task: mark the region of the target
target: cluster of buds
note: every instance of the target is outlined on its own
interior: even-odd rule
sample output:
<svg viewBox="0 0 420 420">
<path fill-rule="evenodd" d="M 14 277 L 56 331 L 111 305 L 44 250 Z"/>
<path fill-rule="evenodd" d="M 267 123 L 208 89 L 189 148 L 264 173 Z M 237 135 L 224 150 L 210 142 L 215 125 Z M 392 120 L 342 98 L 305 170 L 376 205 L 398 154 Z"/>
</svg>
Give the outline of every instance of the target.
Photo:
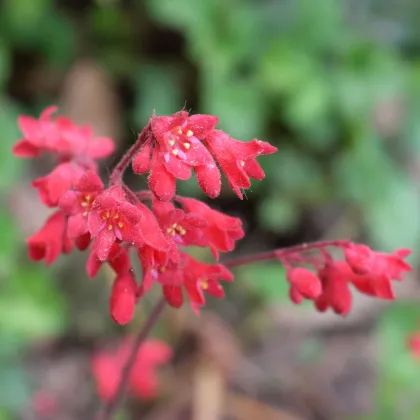
<svg viewBox="0 0 420 420">
<path fill-rule="evenodd" d="M 412 252 L 407 249 L 400 249 L 390 254 L 376 252 L 365 245 L 353 243 L 349 241 L 331 241 L 288 250 L 275 252 L 276 256 L 287 269 L 287 278 L 290 284 L 290 298 L 294 303 L 299 304 L 305 299 L 313 300 L 318 311 L 324 312 L 331 307 L 339 315 L 347 315 L 350 311 L 352 302 L 351 285 L 360 292 L 369 296 L 392 301 L 395 297 L 392 287 L 392 280 L 402 280 L 404 273 L 411 271 L 411 266 L 403 260 Z M 329 246 L 340 249 L 344 255 L 344 260 L 335 260 L 328 250 Z M 308 255 L 308 249 L 317 251 L 318 255 Z M 309 265 L 311 269 L 305 268 Z"/>
<path fill-rule="evenodd" d="M 24 137 L 13 147 L 13 153 L 20 158 L 34 158 L 46 152 L 56 156 L 57 166 L 51 173 L 32 182 L 43 204 L 55 209 L 42 228 L 27 240 L 30 258 L 35 261 L 45 260 L 47 264 L 53 263 L 60 254 L 69 252 L 76 248 L 90 251 L 86 269 L 88 276 L 93 279 L 104 262 L 116 273 L 110 299 L 110 313 L 115 322 L 126 325 L 133 318 L 136 302 L 156 284 L 160 285 L 166 301 L 173 307 L 182 307 L 185 294 L 195 312 L 205 304 L 205 293 L 220 298 L 225 295 L 220 281 L 233 281 L 233 276 L 228 268 L 265 259 L 277 259 L 287 268 L 291 299 L 298 304 L 305 298 L 313 300 L 319 311 L 332 307 L 338 314 L 347 315 L 351 306 L 350 284 L 364 294 L 385 299 L 394 299 L 390 279 L 397 280 L 412 268 L 403 260 L 409 255 L 409 250 L 399 250 L 392 254 L 376 253 L 366 246 L 345 242 L 315 243 L 272 252 L 249 257 L 218 264 L 219 252 L 230 252 L 244 235 L 241 220 L 216 211 L 201 201 L 176 195 L 176 180 L 187 180 L 193 171 L 202 190 L 211 198 L 217 197 L 221 190 L 221 171 L 225 175 L 229 185 L 239 198 L 243 199 L 243 190 L 250 187 L 250 178 L 261 180 L 265 174 L 256 160 L 258 156 L 274 153 L 277 149 L 268 143 L 258 140 L 242 142 L 215 128 L 218 119 L 210 115 L 189 115 L 185 110 L 170 116 L 152 116 L 134 144 L 115 167 L 106 187 L 99 177 L 96 160 L 110 155 L 114 150 L 113 140 L 103 137 L 96 138 L 89 127 L 76 125 L 70 120 L 60 116 L 53 119 L 55 108 L 51 107 L 43 112 L 39 120 L 28 116 L 19 117 L 19 125 Z M 130 163 L 136 174 L 148 174 L 148 190 L 134 191 L 124 184 L 123 175 Z M 208 247 L 217 261 L 213 264 L 201 263 L 188 253 L 189 246 Z M 135 253 L 142 266 L 141 281 L 136 277 L 131 262 L 130 253 Z M 332 246 L 339 247 L 344 252 L 345 261 L 336 261 L 326 248 Z M 318 256 L 308 255 L 308 250 L 318 250 Z"/>
</svg>

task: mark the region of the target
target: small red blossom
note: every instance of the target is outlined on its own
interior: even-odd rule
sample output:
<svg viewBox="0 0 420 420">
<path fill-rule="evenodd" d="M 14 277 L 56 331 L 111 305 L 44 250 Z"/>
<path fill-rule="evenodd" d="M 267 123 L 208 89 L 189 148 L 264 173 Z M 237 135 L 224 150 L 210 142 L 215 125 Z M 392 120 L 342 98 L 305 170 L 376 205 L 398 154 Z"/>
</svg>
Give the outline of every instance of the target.
<svg viewBox="0 0 420 420">
<path fill-rule="evenodd" d="M 134 205 L 127 201 L 124 190 L 119 186 L 113 186 L 98 195 L 92 205 L 91 210 L 88 215 L 88 228 L 91 235 L 94 240 L 93 247 L 93 251 L 97 256 L 99 260 L 104 261 L 108 258 L 112 245 L 117 241 L 121 242 L 123 241 L 135 244 L 139 244 L 139 231 L 138 226 L 142 215 L 140 210 Z"/>
<path fill-rule="evenodd" d="M 39 261 L 45 259 L 46 264 L 49 265 L 55 261 L 61 253 L 66 253 L 70 252 L 72 248 L 72 244 L 67 235 L 67 220 L 65 215 L 61 211 L 57 211 L 48 218 L 44 226 L 36 233 L 27 239 L 29 254 L 29 258 L 33 261 Z"/>
<path fill-rule="evenodd" d="M 330 306 L 336 313 L 344 316 L 348 314 L 351 308 L 352 301 L 352 297 L 349 285 L 349 280 L 352 278 L 353 274 L 346 262 L 342 261 L 330 261 L 317 273 L 322 283 L 322 294 L 315 299 L 315 305 L 318 310 L 322 312 L 326 311 Z"/>
<path fill-rule="evenodd" d="M 222 131 L 214 129 L 218 121 L 216 117 L 209 115 L 197 115 L 189 116 L 187 112 L 181 111 L 170 116 L 152 117 L 150 121 L 150 132 L 143 147 L 133 158 L 132 166 L 135 173 L 144 174 L 150 167 L 149 186 L 152 192 L 161 200 L 168 201 L 175 195 L 176 179 L 185 180 L 189 179 L 193 168 L 196 175 L 199 186 L 209 197 L 214 198 L 220 194 L 221 186 L 221 176 L 215 160 L 217 160 L 228 179 L 230 185 L 238 196 L 242 198 L 241 188 L 250 188 L 249 177 L 261 180 L 264 176 L 264 172 L 255 159 L 259 155 L 274 153 L 277 149 L 265 142 L 254 140 L 249 143 L 244 143 L 234 139 Z"/>
<path fill-rule="evenodd" d="M 114 282 L 110 299 L 110 313 L 112 318 L 117 324 L 124 325 L 128 323 L 133 319 L 136 302 L 137 284 L 132 272 L 128 272 L 117 277 Z"/>
<path fill-rule="evenodd" d="M 204 230 L 203 237 L 206 243 L 202 246 L 209 246 L 216 259 L 219 257 L 219 251 L 224 252 L 228 252 L 234 249 L 236 241 L 242 239 L 244 236 L 241 219 L 226 215 L 218 211 L 212 209 L 207 205 L 201 201 L 189 198 L 183 198 L 179 197 L 179 200 L 185 210 L 190 213 L 198 215 L 207 221 L 207 226 Z"/>
<path fill-rule="evenodd" d="M 300 303 L 301 297 L 308 299 L 313 300 L 320 296 L 322 292 L 322 286 L 321 281 L 318 276 L 311 271 L 300 267 L 295 268 L 291 268 L 287 273 L 287 278 L 291 285 L 290 295 L 292 299 L 295 303 Z"/>
<path fill-rule="evenodd" d="M 208 223 L 203 216 L 193 212 L 186 212 L 180 208 L 176 208 L 172 202 L 165 202 L 155 199 L 154 198 L 152 209 L 168 242 L 172 244 L 172 249 L 176 250 L 177 245 L 184 246 L 189 246 L 193 245 L 200 246 L 207 246 L 207 241 L 205 229 L 208 227 Z"/>
<path fill-rule="evenodd" d="M 57 107 L 51 106 L 44 110 L 39 120 L 29 116 L 20 116 L 18 122 L 21 130 L 24 136 L 24 138 L 17 142 L 13 148 L 13 152 L 16 156 L 24 158 L 31 158 L 39 156 L 43 151 L 52 153 L 58 155 L 61 160 L 75 160 L 86 165 L 87 168 L 92 166 L 92 159 L 100 159 L 108 156 L 113 152 L 115 147 L 113 141 L 106 137 L 95 137 L 92 130 L 89 126 L 77 126 L 74 122 L 67 118 L 59 116 L 53 121 L 52 114 L 57 111 Z"/>
<path fill-rule="evenodd" d="M 277 148 L 266 142 L 254 139 L 250 142 L 242 142 L 234 139 L 222 131 L 218 130 L 213 130 L 209 132 L 204 141 L 208 148 L 219 164 L 226 176 L 230 186 L 240 199 L 244 198 L 241 189 L 246 189 L 250 187 L 250 177 L 259 180 L 263 179 L 265 175 L 263 170 L 256 160 L 257 156 L 271 154 L 277 151 Z"/>
<path fill-rule="evenodd" d="M 188 116 L 188 112 L 180 111 L 171 116 L 151 117 L 151 128 L 152 138 L 134 158 L 132 166 L 135 173 L 141 174 L 146 172 L 150 166 L 149 186 L 153 193 L 161 200 L 169 200 L 174 196 L 176 179 L 186 180 L 190 178 L 192 167 L 197 173 L 196 169 L 205 166 L 212 165 L 216 167 L 213 158 L 201 141 L 206 135 L 219 122 L 216 117 L 209 115 L 198 115 Z M 208 192 L 213 196 L 217 196 L 220 191 L 220 178 L 219 184 L 213 192 Z M 203 184 L 199 181 L 200 186 Z"/>
<path fill-rule="evenodd" d="M 128 273 L 132 269 L 130 259 L 127 248 L 115 242 L 112 246 L 107 259 L 107 262 L 111 267 L 117 275 L 122 275 Z M 93 279 L 97 274 L 104 262 L 98 258 L 96 253 L 90 253 L 86 265 L 86 270 L 89 278 Z"/>
<path fill-rule="evenodd" d="M 78 238 L 88 233 L 88 215 L 92 207 L 94 201 L 99 193 L 103 192 L 104 186 L 101 180 L 95 172 L 91 171 L 88 171 L 83 174 L 74 185 L 73 189 L 68 191 L 61 195 L 58 204 L 61 209 L 69 216 L 68 221 L 68 234 L 70 238 Z"/>
<path fill-rule="evenodd" d="M 204 292 L 221 299 L 224 295 L 224 291 L 222 287 L 219 283 L 220 280 L 229 281 L 233 281 L 233 275 L 227 268 L 220 264 L 208 264 L 200 262 L 196 260 L 187 254 L 180 252 L 180 261 L 176 264 L 172 263 L 165 267 L 161 267 L 156 270 L 154 274 L 155 280 L 162 285 L 163 292 L 168 303 L 174 307 L 180 307 L 183 303 L 183 297 L 182 290 L 184 287 L 192 307 L 196 311 L 205 304 Z"/>
<path fill-rule="evenodd" d="M 75 184 L 83 173 L 83 169 L 78 166 L 71 163 L 62 163 L 55 168 L 49 175 L 36 179 L 32 182 L 32 186 L 38 189 L 39 195 L 41 202 L 49 207 L 56 207 L 61 196 L 74 184 Z"/>
<path fill-rule="evenodd" d="M 409 273 L 412 269 L 410 265 L 403 260 L 412 252 L 407 249 L 400 249 L 390 254 L 372 251 L 368 246 L 350 243 L 344 250 L 345 257 L 347 262 L 355 274 L 361 276 L 355 279 L 354 283 L 357 288 L 362 291 L 366 290 L 366 294 L 371 294 L 384 299 L 394 299 L 394 294 L 391 283 L 392 280 L 401 280 L 405 271 Z"/>
<path fill-rule="evenodd" d="M 134 365 L 130 373 L 128 385 L 132 395 L 143 400 L 147 400 L 155 398 L 158 392 L 158 380 L 157 371 L 159 367 L 169 362 L 172 358 L 172 350 L 166 343 L 156 340 L 148 340 L 141 345 L 138 351 Z M 113 351 L 100 351 L 95 354 L 92 359 L 91 366 L 100 398 L 106 401 L 111 400 L 115 395 L 121 376 L 122 371 L 130 355 L 133 343 L 133 339 L 129 338 L 124 341 Z"/>
</svg>

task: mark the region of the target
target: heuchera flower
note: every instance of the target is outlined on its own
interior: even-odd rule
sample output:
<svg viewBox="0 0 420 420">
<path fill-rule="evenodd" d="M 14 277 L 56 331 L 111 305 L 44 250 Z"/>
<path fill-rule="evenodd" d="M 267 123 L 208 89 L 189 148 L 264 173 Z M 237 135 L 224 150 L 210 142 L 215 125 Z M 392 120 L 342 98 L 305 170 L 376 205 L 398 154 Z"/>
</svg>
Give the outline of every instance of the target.
<svg viewBox="0 0 420 420">
<path fill-rule="evenodd" d="M 220 280 L 229 281 L 233 281 L 233 275 L 227 268 L 220 264 L 208 264 L 200 262 L 187 254 L 180 252 L 180 257 L 178 263 L 169 262 L 167 266 L 153 268 L 152 277 L 157 283 L 161 284 L 165 298 L 170 305 L 177 308 L 182 306 L 184 301 L 183 296 L 183 288 L 189 299 L 192 308 L 196 311 L 205 304 L 204 292 L 221 299 L 224 295 L 224 291 L 222 287 L 219 283 Z"/>
<path fill-rule="evenodd" d="M 168 363 L 172 358 L 172 350 L 166 343 L 156 340 L 146 340 L 140 347 L 136 356 L 136 359 L 130 374 L 128 383 L 131 394 L 136 397 L 145 400 L 152 399 L 156 397 L 158 390 L 158 384 L 157 369 L 161 366 Z M 121 377 L 122 371 L 130 355 L 133 343 L 133 339 L 129 338 L 124 341 L 113 351 L 100 351 L 93 355 L 91 365 L 92 371 L 96 382 L 98 393 L 101 399 L 108 401 L 115 395 Z"/>
<path fill-rule="evenodd" d="M 106 261 L 111 267 L 117 275 L 122 275 L 128 273 L 132 269 L 127 247 L 122 246 L 115 242 L 112 246 Z M 98 258 L 96 253 L 90 253 L 86 265 L 86 269 L 88 276 L 92 279 L 96 276 L 99 270 L 104 263 L 104 262 Z"/>
<path fill-rule="evenodd" d="M 19 127 L 25 137 L 17 142 L 13 148 L 13 153 L 17 156 L 23 158 L 30 158 L 37 157 L 44 151 L 58 155 L 62 161 L 74 160 L 84 164 L 89 168 L 93 163 L 93 159 L 103 158 L 109 156 L 114 150 L 114 142 L 110 139 L 106 137 L 94 137 L 92 129 L 88 126 L 78 126 L 69 119 L 59 115 L 54 121 L 51 116 L 58 109 L 54 105 L 45 109 L 38 120 L 30 116 L 20 116 L 18 120 Z"/>
<path fill-rule="evenodd" d="M 178 197 L 178 200 L 186 211 L 200 216 L 207 221 L 207 226 L 204 230 L 203 239 L 204 237 L 204 242 L 203 246 L 209 246 L 216 259 L 219 257 L 219 251 L 224 252 L 228 252 L 234 249 L 236 241 L 244 237 L 244 233 L 241 220 L 235 217 L 232 217 L 212 209 L 204 203 L 196 199 Z"/>
<path fill-rule="evenodd" d="M 320 296 L 322 292 L 322 286 L 321 281 L 318 276 L 309 270 L 301 267 L 297 267 L 295 268 L 291 268 L 287 273 L 287 279 L 290 283 L 290 294 L 291 300 L 295 303 L 300 303 L 304 298 L 312 300 Z"/>
<path fill-rule="evenodd" d="M 132 272 L 128 272 L 117 277 L 114 282 L 110 299 L 110 313 L 113 320 L 120 325 L 124 325 L 128 323 L 132 320 L 137 299 L 136 297 L 137 289 L 137 285 L 134 276 Z"/>
<path fill-rule="evenodd" d="M 93 251 L 97 256 L 99 260 L 104 261 L 107 259 L 112 246 L 116 242 L 127 242 L 132 244 L 137 247 L 141 246 L 145 243 L 151 243 L 158 248 L 162 247 L 166 244 L 157 223 L 154 226 L 149 223 L 154 218 L 149 209 L 144 206 L 140 210 L 139 205 L 135 205 L 127 201 L 126 195 L 122 187 L 118 186 L 113 186 L 99 194 L 93 203 L 90 211 L 88 215 L 88 224 L 90 235 L 94 238 L 93 247 Z M 140 220 L 146 219 L 144 223 L 140 226 Z"/>
<path fill-rule="evenodd" d="M 49 265 L 55 261 L 61 253 L 69 253 L 72 249 L 72 244 L 67 235 L 67 223 L 65 215 L 61 211 L 57 211 L 48 218 L 44 226 L 36 233 L 27 239 L 29 254 L 29 258 L 34 261 L 38 261 L 45 259 L 46 264 Z"/>
<path fill-rule="evenodd" d="M 92 205 L 98 194 L 102 192 L 104 188 L 104 185 L 98 175 L 93 171 L 88 171 L 83 174 L 74 185 L 73 189 L 67 191 L 63 194 L 61 196 L 58 203 L 59 207 L 69 216 L 68 221 L 68 234 L 70 238 L 75 239 L 88 233 L 88 215 L 92 207 Z"/>
<path fill-rule="evenodd" d="M 261 180 L 264 176 L 264 172 L 255 160 L 258 155 L 274 153 L 277 149 L 267 143 L 256 140 L 249 143 L 244 143 L 233 139 L 221 131 L 214 129 L 218 121 L 216 117 L 209 115 L 198 115 L 188 116 L 188 112 L 180 111 L 168 117 L 159 117 L 153 116 L 150 123 L 151 127 L 151 134 L 145 146 L 133 159 L 133 169 L 135 173 L 141 174 L 146 172 L 150 166 L 149 186 L 152 192 L 161 200 L 169 200 L 175 195 L 176 179 L 186 180 L 190 178 L 193 168 L 200 187 L 210 198 L 215 198 L 220 194 L 221 186 L 220 172 L 214 158 L 218 161 L 222 169 L 227 176 L 230 185 L 241 199 L 243 197 L 240 188 L 250 188 L 249 176 Z M 229 166 L 233 164 L 238 168 L 236 170 Z"/>
<path fill-rule="evenodd" d="M 32 186 L 38 189 L 39 196 L 41 202 L 49 207 L 56 207 L 61 196 L 73 185 L 77 182 L 84 172 L 82 168 L 71 163 L 64 163 L 59 165 L 48 175 L 36 179 L 32 182 Z"/>
<path fill-rule="evenodd" d="M 257 156 L 271 154 L 277 151 L 277 148 L 266 142 L 255 139 L 253 141 L 245 143 L 234 139 L 222 131 L 218 130 L 211 130 L 204 140 L 209 150 L 215 158 L 226 176 L 230 186 L 239 198 L 244 198 L 241 190 L 251 187 L 250 178 L 259 180 L 263 179 L 265 175 L 263 170 L 256 160 Z"/>
<path fill-rule="evenodd" d="M 357 244 L 350 244 L 344 251 L 346 260 L 353 272 L 362 276 L 355 283 L 359 290 L 364 291 L 363 287 L 372 294 L 384 299 L 394 299 L 394 295 L 391 283 L 392 280 L 401 280 L 404 273 L 412 270 L 411 266 L 403 260 L 412 252 L 407 249 L 400 249 L 390 254 L 372 251 L 368 246 Z M 364 282 L 360 281 L 364 279 Z"/>
<path fill-rule="evenodd" d="M 322 259 L 308 259 L 303 255 L 293 255 L 295 261 L 307 262 L 312 264 L 316 273 L 301 267 L 291 267 L 288 261 L 283 261 L 287 268 L 287 278 L 291 284 L 290 295 L 292 302 L 300 304 L 304 298 L 313 300 L 317 309 L 321 312 L 331 308 L 340 315 L 347 315 L 351 309 L 352 299 L 350 286 L 354 286 L 358 291 L 368 296 L 391 300 L 395 298 L 391 283 L 392 279 L 397 280 L 402 278 L 403 273 L 411 270 L 411 266 L 403 260 L 411 253 L 407 250 L 403 249 L 390 254 L 375 252 L 366 246 L 349 242 L 342 248 L 346 261 L 336 261 L 326 250 L 321 250 Z M 279 257 L 281 261 L 284 257 Z"/>
<path fill-rule="evenodd" d="M 330 261 L 320 270 L 318 274 L 322 284 L 322 294 L 315 299 L 316 308 L 320 311 L 325 311 L 330 307 L 338 314 L 343 315 L 347 315 L 351 309 L 352 297 L 349 286 L 349 281 L 353 274 L 345 261 Z"/>
</svg>

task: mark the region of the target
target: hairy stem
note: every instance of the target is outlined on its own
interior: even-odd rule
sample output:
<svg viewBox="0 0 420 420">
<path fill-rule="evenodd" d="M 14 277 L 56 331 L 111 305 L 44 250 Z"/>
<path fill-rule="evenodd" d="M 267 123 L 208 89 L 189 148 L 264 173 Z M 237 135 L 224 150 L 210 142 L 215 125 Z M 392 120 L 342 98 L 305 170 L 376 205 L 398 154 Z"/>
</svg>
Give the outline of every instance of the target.
<svg viewBox="0 0 420 420">
<path fill-rule="evenodd" d="M 147 320 L 137 336 L 134 343 L 129 357 L 122 371 L 118 387 L 112 399 L 103 407 L 101 407 L 97 420 L 111 420 L 113 417 L 116 411 L 123 401 L 126 389 L 127 389 L 128 381 L 131 371 L 135 363 L 137 354 L 140 347 L 144 343 L 153 327 L 156 323 L 163 311 L 166 305 L 167 304 L 163 296 L 158 302 L 149 315 Z"/>
<path fill-rule="evenodd" d="M 148 140 L 151 134 L 151 126 L 150 121 L 143 129 L 139 135 L 137 140 L 134 144 L 126 153 L 115 167 L 112 172 L 109 181 L 110 186 L 114 185 L 121 184 L 124 173 L 130 164 L 135 154 L 140 151 L 143 146 Z"/>
<path fill-rule="evenodd" d="M 232 268 L 240 266 L 257 262 L 261 262 L 276 259 L 278 260 L 290 254 L 298 253 L 310 250 L 321 249 L 327 247 L 337 247 L 342 248 L 348 245 L 349 242 L 345 240 L 340 241 L 321 241 L 303 244 L 274 250 L 242 257 L 226 260 L 221 263 L 228 268 Z"/>
</svg>

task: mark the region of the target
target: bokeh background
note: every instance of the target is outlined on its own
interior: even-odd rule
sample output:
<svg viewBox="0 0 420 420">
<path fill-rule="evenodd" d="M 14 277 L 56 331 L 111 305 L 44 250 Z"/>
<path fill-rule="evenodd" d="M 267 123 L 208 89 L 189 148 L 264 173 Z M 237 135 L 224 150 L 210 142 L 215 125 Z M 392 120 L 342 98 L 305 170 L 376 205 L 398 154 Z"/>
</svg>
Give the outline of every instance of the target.
<svg viewBox="0 0 420 420">
<path fill-rule="evenodd" d="M 75 253 L 49 268 L 27 261 L 24 239 L 42 225 L 48 211 L 40 206 L 29 181 L 51 169 L 51 161 L 25 162 L 12 157 L 9 150 L 20 136 L 15 119 L 21 113 L 37 116 L 46 105 L 59 104 L 60 112 L 80 123 L 90 123 L 97 134 L 114 137 L 119 152 L 102 167 L 105 177 L 154 111 L 168 115 L 182 108 L 220 116 L 220 127 L 238 139 L 261 138 L 278 146 L 278 154 L 261 158 L 267 180 L 253 184 L 242 203 L 227 188 L 213 205 L 243 219 L 248 235 L 238 246 L 238 255 L 318 239 L 353 238 L 385 251 L 410 246 L 414 251 L 411 262 L 415 265 L 420 251 L 420 2 L 412 0 L 2 0 L 0 8 L 0 419 L 90 419 L 98 403 L 89 363 L 93 351 L 113 345 L 120 335 L 138 330 L 154 297 L 139 305 L 136 320 L 125 329 L 117 328 L 108 317 L 107 303 L 112 277 L 105 269 L 93 282 L 84 273 L 85 255 Z M 212 302 L 198 321 L 190 311 L 168 311 L 154 334 L 172 345 L 176 355 L 173 363 L 161 372 L 161 396 L 154 402 L 131 401 L 117 418 L 176 419 L 284 419 L 420 419 L 420 365 L 406 347 L 407 335 L 420 328 L 419 290 L 415 274 L 398 287 L 399 302 L 389 305 L 355 295 L 353 312 L 345 320 L 333 314 L 316 314 L 311 305 L 295 308 L 288 300 L 283 268 L 278 264 L 260 264 L 237 271 L 236 282 L 228 288 L 225 302 Z M 178 185 L 181 194 L 202 197 L 194 179 Z M 127 182 L 141 187 L 142 179 L 128 174 Z"/>
</svg>

